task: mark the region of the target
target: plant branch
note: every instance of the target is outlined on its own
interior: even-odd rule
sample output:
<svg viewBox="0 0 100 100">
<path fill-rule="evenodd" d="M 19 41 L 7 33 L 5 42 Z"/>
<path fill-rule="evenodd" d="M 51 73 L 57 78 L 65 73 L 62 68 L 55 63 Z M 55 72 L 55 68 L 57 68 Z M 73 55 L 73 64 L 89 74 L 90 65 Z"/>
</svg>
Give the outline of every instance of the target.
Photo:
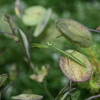
<svg viewBox="0 0 100 100">
<path fill-rule="evenodd" d="M 50 99 L 50 100 L 54 100 L 54 99 L 49 90 L 45 81 L 44 80 L 43 85 L 45 90 Z"/>
<path fill-rule="evenodd" d="M 71 94 L 72 86 L 72 81 L 70 79 L 70 87 L 69 92 L 70 100 L 72 100 Z"/>
<path fill-rule="evenodd" d="M 92 100 L 92 99 L 100 97 L 100 95 L 94 95 L 96 96 L 92 96 L 87 99 L 84 100 Z"/>
<path fill-rule="evenodd" d="M 10 82 L 10 84 L 4 88 L 4 89 L 0 91 L 0 94 L 4 93 L 11 85 L 13 82 Z"/>
<path fill-rule="evenodd" d="M 64 86 L 57 96 L 55 100 L 57 100 L 60 95 L 61 93 L 62 95 L 62 93 L 66 88 L 67 87 L 68 87 L 69 84 L 66 84 L 68 85 Z"/>
<path fill-rule="evenodd" d="M 14 35 L 11 33 L 0 31 L 0 33 L 11 35 Z"/>
<path fill-rule="evenodd" d="M 71 92 L 77 88 L 74 88 L 70 91 L 66 92 L 61 100 L 66 100 L 66 98 L 70 93 Z"/>
<path fill-rule="evenodd" d="M 13 34 L 14 35 L 16 36 L 16 34 L 14 30 L 13 29 L 13 28 L 10 17 L 8 14 L 5 14 L 5 19 L 8 23 Z"/>
<path fill-rule="evenodd" d="M 98 30 L 93 29 L 89 29 L 87 30 L 95 32 L 100 33 L 100 31 Z"/>
</svg>

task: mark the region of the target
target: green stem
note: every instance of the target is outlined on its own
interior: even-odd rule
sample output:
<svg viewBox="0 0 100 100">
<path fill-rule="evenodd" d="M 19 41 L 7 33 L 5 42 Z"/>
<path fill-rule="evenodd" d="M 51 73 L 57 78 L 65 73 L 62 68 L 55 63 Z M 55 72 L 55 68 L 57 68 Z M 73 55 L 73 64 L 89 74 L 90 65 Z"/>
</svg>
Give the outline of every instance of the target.
<svg viewBox="0 0 100 100">
<path fill-rule="evenodd" d="M 0 33 L 11 35 L 14 35 L 11 33 L 0 31 Z"/>
<path fill-rule="evenodd" d="M 72 81 L 70 79 L 70 87 L 69 92 L 70 100 L 72 100 L 71 94 L 72 86 Z"/>
<path fill-rule="evenodd" d="M 47 86 L 46 82 L 43 82 L 43 85 L 45 90 L 47 94 L 50 99 L 50 100 L 54 100 L 54 99 L 49 90 Z"/>
<path fill-rule="evenodd" d="M 12 84 L 14 82 L 10 82 L 10 84 L 4 88 L 4 89 L 0 91 L 0 94 L 4 93 Z"/>
<path fill-rule="evenodd" d="M 100 94 L 98 95 L 92 96 L 85 100 L 91 100 L 96 98 L 100 98 Z"/>
<path fill-rule="evenodd" d="M 70 84 L 66 84 L 68 85 L 64 86 L 64 88 L 60 91 L 55 100 L 57 100 L 62 93 L 68 86 Z"/>
<path fill-rule="evenodd" d="M 66 100 L 66 99 L 70 92 L 74 91 L 76 88 L 74 88 L 70 91 L 66 92 L 62 98 L 60 99 L 62 100 Z"/>
</svg>

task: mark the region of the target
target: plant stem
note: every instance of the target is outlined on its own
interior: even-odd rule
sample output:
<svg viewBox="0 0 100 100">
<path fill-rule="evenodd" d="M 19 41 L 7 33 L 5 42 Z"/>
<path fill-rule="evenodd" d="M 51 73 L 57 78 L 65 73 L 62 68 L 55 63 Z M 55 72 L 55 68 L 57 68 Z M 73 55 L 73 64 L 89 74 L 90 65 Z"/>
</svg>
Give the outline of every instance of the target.
<svg viewBox="0 0 100 100">
<path fill-rule="evenodd" d="M 67 87 L 68 87 L 69 84 L 66 84 L 68 85 L 64 86 L 57 96 L 55 100 L 57 100 L 60 95 L 61 93 L 62 95 L 62 93 L 66 88 Z"/>
<path fill-rule="evenodd" d="M 100 31 L 98 30 L 93 29 L 89 29 L 87 30 L 95 32 L 100 33 Z"/>
<path fill-rule="evenodd" d="M 1 100 L 1 93 L 0 95 L 0 100 Z"/>
<path fill-rule="evenodd" d="M 13 35 L 13 34 L 6 32 L 4 32 L 0 31 L 0 33 L 11 35 Z"/>
<path fill-rule="evenodd" d="M 72 100 L 71 94 L 72 86 L 72 81 L 70 79 L 70 87 L 69 92 L 70 100 Z"/>
<path fill-rule="evenodd" d="M 11 85 L 13 82 L 10 82 L 10 84 L 4 88 L 4 89 L 0 91 L 0 94 L 4 93 Z"/>
<path fill-rule="evenodd" d="M 45 90 L 47 94 L 50 99 L 50 100 L 54 100 L 54 99 L 49 90 L 47 86 L 46 81 L 44 81 L 43 84 Z"/>
<path fill-rule="evenodd" d="M 74 88 L 70 91 L 66 92 L 62 98 L 60 99 L 62 100 L 66 100 L 66 99 L 70 92 L 71 92 L 77 88 Z"/>
<path fill-rule="evenodd" d="M 94 95 L 96 96 L 92 96 L 87 99 L 84 100 L 92 100 L 92 99 L 100 97 L 100 95 Z"/>
</svg>

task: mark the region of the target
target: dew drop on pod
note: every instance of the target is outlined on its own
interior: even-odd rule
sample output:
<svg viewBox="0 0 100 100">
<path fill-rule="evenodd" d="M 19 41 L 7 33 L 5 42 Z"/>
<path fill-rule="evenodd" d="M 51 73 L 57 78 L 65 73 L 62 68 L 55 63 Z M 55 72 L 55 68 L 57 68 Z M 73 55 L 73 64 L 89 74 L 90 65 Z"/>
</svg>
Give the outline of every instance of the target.
<svg viewBox="0 0 100 100">
<path fill-rule="evenodd" d="M 87 27 L 86 27 L 80 23 L 72 19 L 60 19 L 56 22 L 56 26 L 57 30 L 61 32 L 62 34 L 61 35 L 63 36 L 72 43 L 78 46 L 85 47 L 83 48 L 88 48 L 90 45 L 91 47 L 91 45 L 93 38 L 92 33 L 89 31 Z"/>
</svg>

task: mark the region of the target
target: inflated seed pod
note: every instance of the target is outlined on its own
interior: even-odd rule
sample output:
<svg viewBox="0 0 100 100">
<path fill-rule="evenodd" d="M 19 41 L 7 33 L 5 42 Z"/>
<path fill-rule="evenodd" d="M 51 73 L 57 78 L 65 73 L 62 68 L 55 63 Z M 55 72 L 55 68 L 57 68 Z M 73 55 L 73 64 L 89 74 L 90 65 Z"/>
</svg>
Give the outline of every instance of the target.
<svg viewBox="0 0 100 100">
<path fill-rule="evenodd" d="M 75 44 L 82 47 L 87 48 L 91 45 L 93 38 L 93 37 L 91 33 L 88 29 L 88 28 L 83 25 L 80 23 L 72 19 L 59 19 L 56 23 L 56 27 L 58 31 L 60 31 L 62 36 L 63 36 L 68 40 L 74 44 Z"/>
<path fill-rule="evenodd" d="M 33 6 L 28 8 L 24 11 L 24 15 L 22 16 L 22 20 L 25 25 L 28 26 L 32 26 L 36 25 L 40 22 L 41 18 L 44 14 L 46 10 L 43 6 Z"/>
<path fill-rule="evenodd" d="M 90 77 L 92 73 L 92 67 L 90 62 L 86 56 L 76 51 L 74 53 L 73 50 L 68 50 L 65 52 L 72 53 L 72 55 L 76 57 L 84 63 L 85 63 L 86 67 L 85 67 L 78 63 L 74 60 L 70 58 L 65 57 L 67 56 L 61 56 L 60 58 L 60 62 L 59 60 L 60 67 L 65 76 L 70 80 L 74 82 L 84 82 L 88 80 L 89 80 Z"/>
</svg>

